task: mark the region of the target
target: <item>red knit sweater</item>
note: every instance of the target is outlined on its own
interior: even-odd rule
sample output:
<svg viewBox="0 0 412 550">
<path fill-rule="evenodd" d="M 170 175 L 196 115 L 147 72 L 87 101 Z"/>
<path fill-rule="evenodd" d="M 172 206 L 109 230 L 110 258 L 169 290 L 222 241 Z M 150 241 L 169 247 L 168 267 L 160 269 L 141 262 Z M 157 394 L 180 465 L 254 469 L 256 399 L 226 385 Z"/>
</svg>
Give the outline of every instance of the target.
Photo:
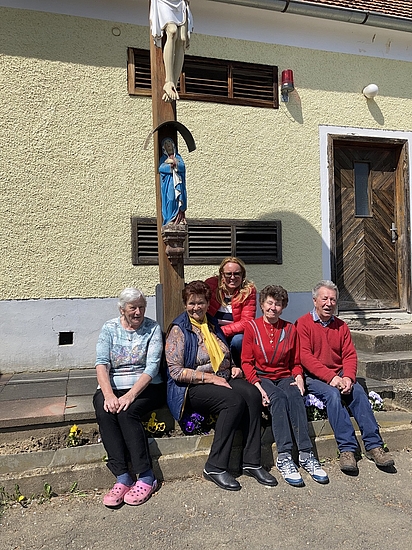
<svg viewBox="0 0 412 550">
<path fill-rule="evenodd" d="M 269 336 L 265 329 L 263 316 L 253 321 L 248 322 L 245 328 L 242 349 L 242 369 L 248 381 L 253 384 L 260 381 L 260 378 L 268 378 L 274 380 L 303 374 L 303 370 L 300 364 L 299 353 L 299 348 L 297 340 L 297 332 L 295 327 L 287 321 L 280 319 L 278 325 L 274 332 L 273 344 L 270 344 Z"/>
<path fill-rule="evenodd" d="M 296 321 L 297 331 L 299 335 L 300 349 L 300 357 L 302 365 L 307 372 L 317 378 L 329 384 L 335 375 L 339 375 L 349 377 L 355 383 L 357 368 L 357 355 L 352 340 L 348 326 L 341 320 L 335 317 L 329 325 L 325 327 L 319 322 L 314 321 L 311 313 L 307 313 Z"/>
<path fill-rule="evenodd" d="M 255 318 L 256 312 L 256 288 L 252 287 L 250 294 L 241 302 L 238 301 L 238 292 L 233 296 L 231 304 L 232 306 L 232 310 L 233 322 L 222 326 L 221 328 L 226 337 L 232 338 L 236 334 L 243 333 L 246 325 L 248 321 Z M 211 287 L 212 293 L 208 313 L 213 317 L 221 306 L 221 305 L 217 298 L 218 277 L 214 276 L 204 281 Z"/>
</svg>

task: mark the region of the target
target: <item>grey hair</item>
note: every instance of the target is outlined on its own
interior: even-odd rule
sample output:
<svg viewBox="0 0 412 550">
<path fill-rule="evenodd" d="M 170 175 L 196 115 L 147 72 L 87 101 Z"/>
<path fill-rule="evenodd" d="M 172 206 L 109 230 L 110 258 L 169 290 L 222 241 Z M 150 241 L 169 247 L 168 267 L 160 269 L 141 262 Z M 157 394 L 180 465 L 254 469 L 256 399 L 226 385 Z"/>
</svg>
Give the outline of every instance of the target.
<svg viewBox="0 0 412 550">
<path fill-rule="evenodd" d="M 124 309 L 127 303 L 133 302 L 140 299 L 143 299 L 146 308 L 147 305 L 147 300 L 144 294 L 138 289 L 133 287 L 129 287 L 124 289 L 120 294 L 118 300 L 118 307 Z"/>
<path fill-rule="evenodd" d="M 338 300 L 339 296 L 339 290 L 336 284 L 330 280 L 320 280 L 314 287 L 312 291 L 312 298 L 315 299 L 317 298 L 319 289 L 323 287 L 327 288 L 336 292 L 336 297 Z"/>
</svg>

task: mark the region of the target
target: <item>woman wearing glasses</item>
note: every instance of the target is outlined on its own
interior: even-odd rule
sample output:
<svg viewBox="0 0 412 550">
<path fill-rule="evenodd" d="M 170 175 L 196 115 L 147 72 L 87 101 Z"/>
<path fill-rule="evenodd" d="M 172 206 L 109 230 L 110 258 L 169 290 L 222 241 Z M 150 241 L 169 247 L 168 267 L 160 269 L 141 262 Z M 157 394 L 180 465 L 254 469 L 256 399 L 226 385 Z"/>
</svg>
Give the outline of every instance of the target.
<svg viewBox="0 0 412 550">
<path fill-rule="evenodd" d="M 235 257 L 227 257 L 221 262 L 218 275 L 210 278 L 205 281 L 210 287 L 212 292 L 208 313 L 216 318 L 228 342 L 233 360 L 237 368 L 240 368 L 241 360 L 241 353 L 244 329 L 248 321 L 255 318 L 256 310 L 256 288 L 253 282 L 246 279 L 246 268 L 244 263 L 239 259 Z"/>
</svg>

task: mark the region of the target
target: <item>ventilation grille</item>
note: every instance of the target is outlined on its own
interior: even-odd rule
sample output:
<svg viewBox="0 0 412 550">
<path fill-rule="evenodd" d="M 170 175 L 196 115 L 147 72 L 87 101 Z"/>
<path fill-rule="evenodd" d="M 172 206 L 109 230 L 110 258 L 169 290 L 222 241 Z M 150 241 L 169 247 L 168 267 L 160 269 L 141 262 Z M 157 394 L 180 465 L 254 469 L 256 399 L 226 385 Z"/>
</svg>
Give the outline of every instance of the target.
<svg viewBox="0 0 412 550">
<path fill-rule="evenodd" d="M 178 87 L 181 99 L 204 101 L 271 108 L 278 108 L 278 68 L 273 66 L 191 56 L 185 56 L 184 64 Z M 130 95 L 150 95 L 151 88 L 150 51 L 146 50 L 129 48 L 128 53 L 128 72 L 129 76 L 128 89 Z"/>
<path fill-rule="evenodd" d="M 282 264 L 281 241 L 281 221 L 219 220 L 188 220 L 188 234 L 185 246 L 185 265 L 219 264 L 224 257 L 231 256 L 237 256 L 247 263 L 262 264 Z M 158 263 L 158 244 L 156 220 L 152 218 L 132 218 L 132 261 L 134 265 L 145 264 L 154 265 Z"/>
</svg>

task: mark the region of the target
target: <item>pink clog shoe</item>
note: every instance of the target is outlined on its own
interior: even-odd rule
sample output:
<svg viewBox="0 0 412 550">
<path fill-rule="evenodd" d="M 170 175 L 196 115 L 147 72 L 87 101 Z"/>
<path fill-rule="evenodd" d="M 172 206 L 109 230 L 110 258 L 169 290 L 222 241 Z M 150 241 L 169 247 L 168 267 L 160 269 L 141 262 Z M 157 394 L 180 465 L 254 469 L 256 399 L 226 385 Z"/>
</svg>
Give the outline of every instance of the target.
<svg viewBox="0 0 412 550">
<path fill-rule="evenodd" d="M 138 480 L 127 493 L 124 498 L 124 503 L 135 506 L 140 505 L 146 502 L 157 488 L 157 480 L 154 480 L 152 485 L 147 484 Z"/>
<path fill-rule="evenodd" d="M 128 486 L 121 483 L 115 483 L 112 489 L 104 496 L 103 501 L 104 505 L 111 507 L 115 507 L 120 505 L 124 501 L 124 497 L 133 487 Z"/>
</svg>

